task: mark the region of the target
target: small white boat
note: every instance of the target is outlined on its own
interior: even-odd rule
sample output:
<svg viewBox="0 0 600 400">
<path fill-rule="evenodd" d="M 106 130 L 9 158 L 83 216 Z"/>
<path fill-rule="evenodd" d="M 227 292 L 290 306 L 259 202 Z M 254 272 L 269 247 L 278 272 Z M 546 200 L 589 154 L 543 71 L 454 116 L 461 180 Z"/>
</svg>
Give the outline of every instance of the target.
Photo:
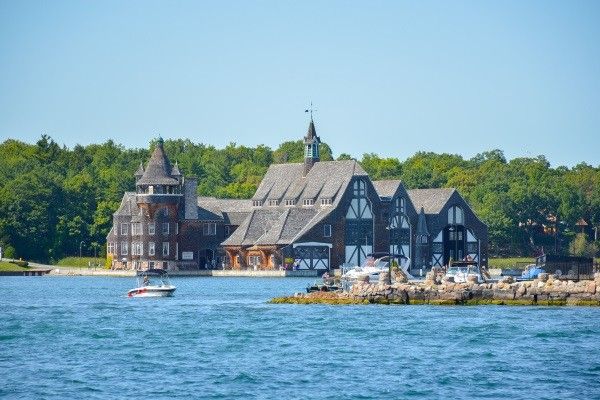
<svg viewBox="0 0 600 400">
<path fill-rule="evenodd" d="M 471 261 L 457 261 L 452 263 L 448 268 L 446 275 L 448 277 L 453 277 L 455 283 L 465 283 L 468 281 L 468 277 L 475 277 L 478 283 L 483 283 L 484 280 L 478 265 L 477 262 Z"/>
<path fill-rule="evenodd" d="M 372 284 L 378 282 L 380 273 L 383 271 L 390 272 L 390 263 L 394 260 L 398 260 L 405 257 L 404 256 L 386 253 L 374 253 L 369 255 L 362 265 L 342 271 L 342 280 L 351 283 L 360 277 L 369 276 L 369 280 Z M 379 256 L 378 259 L 374 257 Z"/>
<path fill-rule="evenodd" d="M 128 291 L 128 297 L 171 297 L 176 289 L 176 287 L 170 283 L 167 272 L 161 269 L 149 269 L 151 270 L 137 272 L 137 281 L 138 287 L 135 288 Z"/>
</svg>

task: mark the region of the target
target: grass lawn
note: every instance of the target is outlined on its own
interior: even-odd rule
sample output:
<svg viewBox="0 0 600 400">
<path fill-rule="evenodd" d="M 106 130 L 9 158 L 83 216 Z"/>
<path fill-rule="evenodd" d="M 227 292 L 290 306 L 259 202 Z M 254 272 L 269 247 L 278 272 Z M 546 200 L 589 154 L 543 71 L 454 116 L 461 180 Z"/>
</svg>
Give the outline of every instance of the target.
<svg viewBox="0 0 600 400">
<path fill-rule="evenodd" d="M 103 268 L 105 263 L 105 259 L 101 258 L 87 257 L 67 257 L 57 261 L 56 265 L 67 267 L 71 267 L 88 268 L 91 264 L 91 267 L 98 267 Z"/>
<path fill-rule="evenodd" d="M 499 268 L 504 269 L 515 268 L 517 262 L 522 263 L 535 263 L 535 258 L 521 257 L 517 257 L 513 258 L 490 258 L 488 262 L 489 268 Z"/>
<path fill-rule="evenodd" d="M 21 267 L 15 264 L 4 261 L 0 261 L 0 271 L 26 271 L 32 269 L 29 267 Z"/>
</svg>

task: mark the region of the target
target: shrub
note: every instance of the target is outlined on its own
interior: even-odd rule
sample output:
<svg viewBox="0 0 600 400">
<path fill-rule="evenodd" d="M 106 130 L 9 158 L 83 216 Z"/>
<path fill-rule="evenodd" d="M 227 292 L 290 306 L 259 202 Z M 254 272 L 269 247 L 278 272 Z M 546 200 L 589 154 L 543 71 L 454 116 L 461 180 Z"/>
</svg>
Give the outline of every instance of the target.
<svg viewBox="0 0 600 400">
<path fill-rule="evenodd" d="M 10 261 L 10 263 L 17 265 L 21 267 L 26 267 L 28 266 L 28 262 L 27 261 L 19 260 L 13 260 L 15 261 Z"/>
<path fill-rule="evenodd" d="M 105 269 L 111 269 L 112 265 L 113 257 L 112 255 L 108 255 L 106 258 L 105 263 Z"/>
</svg>

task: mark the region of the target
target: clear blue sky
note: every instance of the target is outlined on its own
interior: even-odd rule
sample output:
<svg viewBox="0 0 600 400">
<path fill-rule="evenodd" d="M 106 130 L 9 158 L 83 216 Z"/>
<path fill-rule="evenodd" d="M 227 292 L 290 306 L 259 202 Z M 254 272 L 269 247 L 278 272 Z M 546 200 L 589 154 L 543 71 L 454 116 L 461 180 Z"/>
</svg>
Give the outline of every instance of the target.
<svg viewBox="0 0 600 400">
<path fill-rule="evenodd" d="M 458 153 L 466 157 L 494 148 L 501 148 L 508 157 L 546 155 L 553 165 L 573 165 L 581 161 L 597 166 L 600 162 L 600 1 L 412 1 L 272 1 L 46 1 L 0 0 L 0 141 L 13 137 L 34 143 L 43 132 L 69 146 L 105 141 L 109 137 L 129 147 L 144 147 L 157 133 L 166 138 L 187 138 L 221 147 L 230 142 L 254 146 L 261 143 L 274 147 L 283 141 L 297 139 L 305 133 L 308 118 L 303 111 L 311 100 L 315 103 L 317 131 L 338 155 L 343 151 L 359 158 L 365 151 L 404 159 L 419 150 Z"/>
</svg>

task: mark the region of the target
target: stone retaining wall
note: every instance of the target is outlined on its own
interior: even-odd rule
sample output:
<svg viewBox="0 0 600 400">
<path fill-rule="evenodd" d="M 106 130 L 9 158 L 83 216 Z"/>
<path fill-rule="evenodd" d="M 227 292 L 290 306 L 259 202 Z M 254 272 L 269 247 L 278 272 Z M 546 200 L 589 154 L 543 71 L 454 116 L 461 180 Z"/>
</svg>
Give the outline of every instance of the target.
<svg viewBox="0 0 600 400">
<path fill-rule="evenodd" d="M 579 282 L 558 280 L 546 275 L 537 280 L 522 282 L 513 282 L 509 276 L 502 281 L 494 283 L 462 283 L 444 282 L 437 284 L 432 281 L 400 283 L 389 284 L 384 276 L 379 283 L 356 282 L 348 292 L 340 293 L 321 293 L 297 294 L 293 296 L 273 299 L 273 303 L 317 303 L 340 304 L 368 304 L 372 303 L 381 304 L 494 304 L 517 305 L 600 305 L 600 275 L 597 274 L 594 280 L 579 281 Z"/>
</svg>

